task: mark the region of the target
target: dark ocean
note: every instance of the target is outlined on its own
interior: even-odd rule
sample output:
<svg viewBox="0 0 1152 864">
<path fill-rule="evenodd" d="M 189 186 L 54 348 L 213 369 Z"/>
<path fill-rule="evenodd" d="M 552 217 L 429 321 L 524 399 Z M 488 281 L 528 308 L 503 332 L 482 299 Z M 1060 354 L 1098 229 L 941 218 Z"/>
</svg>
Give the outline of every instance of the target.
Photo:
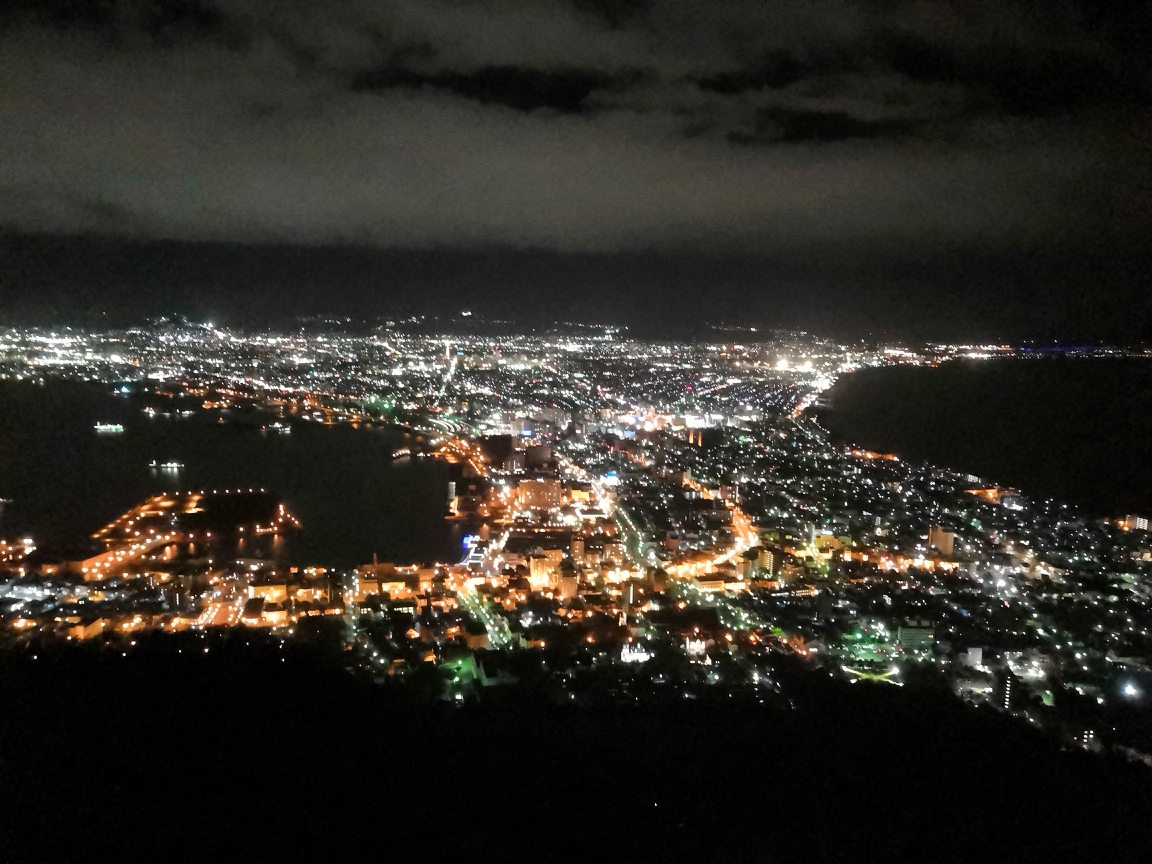
<svg viewBox="0 0 1152 864">
<path fill-rule="evenodd" d="M 839 439 L 916 461 L 926 461 L 1017 488 L 1030 495 L 1079 505 L 1087 515 L 1152 514 L 1152 359 L 1047 357 L 949 362 L 936 367 L 910 366 L 865 369 L 846 377 L 824 395 L 816 415 Z"/>
<path fill-rule="evenodd" d="M 292 546 L 307 563 L 349 567 L 378 559 L 402 562 L 459 560 L 459 529 L 444 521 L 449 467 L 435 459 L 391 460 L 391 451 L 402 444 L 402 432 L 334 426 L 288 418 L 292 433 L 260 432 L 260 426 L 275 421 L 274 416 L 231 412 L 220 425 L 217 412 L 197 411 L 188 417 L 146 415 L 143 408 L 153 405 L 161 412 L 173 410 L 170 401 L 143 396 L 116 396 L 109 386 L 56 381 L 43 385 L 0 381 L 0 498 L 9 499 L 0 516 L 0 538 L 32 537 L 41 548 L 64 550 L 82 545 L 91 533 L 156 491 L 209 488 L 265 488 L 281 497 L 304 527 Z M 122 423 L 124 433 L 100 434 L 93 427 L 97 423 Z M 151 461 L 184 463 L 179 472 L 149 468 Z"/>
</svg>

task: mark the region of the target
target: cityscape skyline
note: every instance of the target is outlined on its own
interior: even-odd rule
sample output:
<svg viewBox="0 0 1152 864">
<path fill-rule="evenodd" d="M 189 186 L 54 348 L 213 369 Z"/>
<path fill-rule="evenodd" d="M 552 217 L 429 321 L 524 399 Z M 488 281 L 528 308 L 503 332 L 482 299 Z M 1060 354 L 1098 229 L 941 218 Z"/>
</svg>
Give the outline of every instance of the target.
<svg viewBox="0 0 1152 864">
<path fill-rule="evenodd" d="M 1147 353 L 1087 347 L 1045 354 L 999 345 L 934 345 L 918 350 L 844 345 L 805 334 L 746 330 L 723 342 L 646 342 L 607 326 L 536 335 L 430 335 L 396 321 L 362 335 L 329 324 L 284 334 L 165 320 L 126 330 L 0 330 L 0 379 L 10 386 L 112 388 L 83 448 L 117 449 L 153 428 L 199 423 L 197 436 L 223 426 L 259 441 L 291 442 L 311 426 L 348 428 L 359 437 L 383 428 L 384 466 L 431 459 L 448 465 L 447 492 L 430 518 L 464 525 L 458 559 L 372 560 L 334 566 L 325 549 L 291 552 L 303 496 L 286 505 L 273 489 L 187 486 L 200 467 L 176 459 L 147 465 L 151 495 L 94 532 L 87 544 L 38 547 L 34 536 L 4 540 L 6 621 L 15 646 L 56 639 L 113 644 L 151 631 L 209 633 L 232 628 L 267 630 L 287 641 L 329 620 L 341 633 L 349 667 L 381 684 L 436 669 L 433 694 L 452 702 L 478 698 L 485 688 L 515 684 L 537 650 L 575 675 L 585 650 L 626 676 L 617 697 L 674 680 L 693 699 L 700 684 L 779 691 L 773 670 L 780 654 L 842 680 L 899 684 L 932 670 L 964 701 L 995 705 L 1091 750 L 1103 746 L 1152 762 L 1137 729 L 1089 722 L 1086 695 L 1115 723 L 1152 688 L 1148 661 L 1149 513 L 1088 519 L 1064 501 L 1038 498 L 984 478 L 838 442 L 811 413 L 825 392 L 860 370 L 970 363 L 1147 362 Z M 690 664 L 672 675 L 665 665 L 670 656 Z M 565 683 L 561 698 L 585 698 Z"/>
<path fill-rule="evenodd" d="M 0 4 L 0 859 L 18 862 L 137 859 L 364 861 L 1017 862 L 1152 861 L 1152 2 L 1134 0 L 20 0 Z"/>
<path fill-rule="evenodd" d="M 1152 286 L 1145 286 L 1152 270 L 1138 248 L 1130 256 L 1062 250 L 1049 256 L 999 256 L 977 250 L 946 262 L 912 262 L 873 256 L 849 256 L 822 264 L 749 256 L 638 253 L 593 255 L 500 249 L 379 250 L 360 247 L 316 247 L 140 241 L 104 236 L 0 234 L 0 288 L 4 293 L 0 323 L 48 326 L 110 324 L 129 326 L 172 315 L 230 326 L 281 329 L 326 319 L 361 328 L 412 317 L 464 330 L 483 321 L 513 330 L 569 324 L 623 327 L 638 338 L 711 338 L 727 327 L 808 331 L 841 341 L 900 342 L 913 347 L 930 342 L 1143 345 L 1152 338 Z"/>
</svg>

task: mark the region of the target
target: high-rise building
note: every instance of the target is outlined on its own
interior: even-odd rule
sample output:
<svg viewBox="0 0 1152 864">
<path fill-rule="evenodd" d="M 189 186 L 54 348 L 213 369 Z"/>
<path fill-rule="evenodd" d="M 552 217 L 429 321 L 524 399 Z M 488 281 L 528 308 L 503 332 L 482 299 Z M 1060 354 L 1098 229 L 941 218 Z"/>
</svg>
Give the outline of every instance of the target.
<svg viewBox="0 0 1152 864">
<path fill-rule="evenodd" d="M 969 647 L 964 654 L 959 655 L 959 660 L 962 665 L 974 668 L 978 668 L 982 666 L 983 660 L 983 649 L 979 647 Z"/>
<path fill-rule="evenodd" d="M 783 561 L 783 552 L 780 548 L 773 546 L 763 546 L 758 549 L 757 560 L 757 566 L 761 572 L 767 575 L 777 575 L 780 571 Z"/>
<path fill-rule="evenodd" d="M 996 671 L 993 695 L 993 704 L 997 707 L 1007 711 L 1019 710 L 1026 702 L 1027 692 L 1020 679 L 1008 669 L 1007 668 Z"/>
<path fill-rule="evenodd" d="M 1144 531 L 1148 531 L 1150 523 L 1149 518 L 1133 515 L 1129 515 L 1118 521 L 1119 526 L 1122 530 L 1129 531 L 1137 530 Z"/>
<path fill-rule="evenodd" d="M 946 531 L 940 526 L 936 526 L 929 531 L 929 546 L 936 548 L 941 555 L 946 556 L 952 556 L 954 549 L 954 542 L 955 536 L 953 533 Z"/>
</svg>

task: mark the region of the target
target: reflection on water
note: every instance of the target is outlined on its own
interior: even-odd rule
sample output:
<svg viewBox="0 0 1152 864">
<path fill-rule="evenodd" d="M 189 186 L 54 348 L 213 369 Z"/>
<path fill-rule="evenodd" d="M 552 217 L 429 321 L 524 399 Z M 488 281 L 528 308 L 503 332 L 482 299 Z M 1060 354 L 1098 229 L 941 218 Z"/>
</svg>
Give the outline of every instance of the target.
<svg viewBox="0 0 1152 864">
<path fill-rule="evenodd" d="M 443 521 L 449 468 L 434 459 L 392 460 L 391 453 L 404 442 L 401 432 L 325 425 L 289 418 L 291 435 L 261 429 L 271 418 L 237 412 L 196 411 L 185 417 L 171 411 L 169 401 L 145 396 L 113 395 L 110 387 L 54 381 L 42 386 L 24 382 L 0 382 L 0 498 L 12 500 L 0 515 L 0 536 L 33 536 L 42 548 L 65 549 L 82 545 L 90 534 L 155 492 L 188 489 L 265 488 L 282 498 L 304 527 L 292 544 L 302 562 L 348 567 L 378 558 L 402 562 L 458 559 L 461 530 Z M 95 432 L 96 423 L 122 424 L 125 431 L 112 435 Z"/>
</svg>

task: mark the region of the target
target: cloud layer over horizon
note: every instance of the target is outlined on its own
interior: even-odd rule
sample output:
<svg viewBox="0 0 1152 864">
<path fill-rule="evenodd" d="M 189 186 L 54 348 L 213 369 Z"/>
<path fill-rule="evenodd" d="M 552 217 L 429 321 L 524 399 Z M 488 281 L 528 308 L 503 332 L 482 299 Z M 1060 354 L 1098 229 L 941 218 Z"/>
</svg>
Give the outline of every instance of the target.
<svg viewBox="0 0 1152 864">
<path fill-rule="evenodd" d="M 0 18 L 0 227 L 28 232 L 103 233 L 130 237 L 416 248 L 506 246 L 580 252 L 691 249 L 751 253 L 851 248 L 917 254 L 974 244 L 1010 251 L 1063 243 L 1138 242 L 1149 226 L 1149 25 L 1146 4 L 1094 2 L 809 2 L 649 0 L 336 0 L 323 4 L 292 0 L 129 0 L 89 3 L 61 1 L 12 5 Z"/>
</svg>

